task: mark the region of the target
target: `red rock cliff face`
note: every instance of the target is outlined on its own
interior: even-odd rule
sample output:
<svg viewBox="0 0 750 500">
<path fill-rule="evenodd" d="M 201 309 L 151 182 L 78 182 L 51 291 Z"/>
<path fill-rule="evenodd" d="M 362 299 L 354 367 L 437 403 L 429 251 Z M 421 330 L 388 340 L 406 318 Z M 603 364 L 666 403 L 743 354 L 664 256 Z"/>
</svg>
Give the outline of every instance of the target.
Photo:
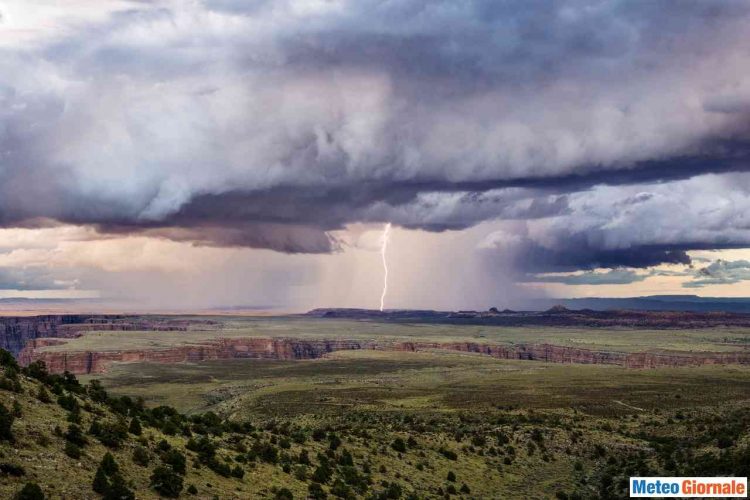
<svg viewBox="0 0 750 500">
<path fill-rule="evenodd" d="M 297 360 L 319 358 L 334 351 L 364 349 L 403 351 L 421 351 L 437 349 L 484 354 L 495 358 L 529 360 L 560 363 L 604 364 L 635 368 L 652 368 L 666 366 L 696 366 L 710 364 L 750 364 L 750 352 L 720 353 L 709 353 L 687 356 L 646 353 L 629 353 L 607 352 L 544 344 L 534 345 L 496 345 L 467 342 L 444 343 L 341 340 L 314 340 L 279 338 L 219 339 L 201 345 L 176 347 L 171 349 L 132 351 L 86 352 L 40 352 L 41 347 L 65 341 L 50 339 L 40 339 L 29 343 L 19 356 L 20 364 L 27 365 L 36 360 L 43 360 L 52 373 L 67 371 L 77 374 L 102 373 L 112 362 L 144 362 L 171 363 L 235 358 Z"/>
</svg>

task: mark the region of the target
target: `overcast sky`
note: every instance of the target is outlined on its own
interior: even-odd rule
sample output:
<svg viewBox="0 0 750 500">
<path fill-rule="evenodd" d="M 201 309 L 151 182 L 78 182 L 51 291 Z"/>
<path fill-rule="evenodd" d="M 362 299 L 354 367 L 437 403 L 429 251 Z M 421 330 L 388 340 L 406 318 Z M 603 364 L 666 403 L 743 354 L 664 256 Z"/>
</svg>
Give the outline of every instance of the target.
<svg viewBox="0 0 750 500">
<path fill-rule="evenodd" d="M 393 268 L 386 307 L 484 308 L 536 296 L 624 296 L 662 293 L 743 296 L 750 292 L 750 151 L 750 4 L 744 1 L 654 1 L 197 0 L 0 0 L 0 297 L 96 297 L 140 307 L 191 308 L 240 305 L 300 310 L 315 306 L 378 306 L 382 281 L 379 240 L 384 223 L 395 225 L 387 256 Z"/>
</svg>

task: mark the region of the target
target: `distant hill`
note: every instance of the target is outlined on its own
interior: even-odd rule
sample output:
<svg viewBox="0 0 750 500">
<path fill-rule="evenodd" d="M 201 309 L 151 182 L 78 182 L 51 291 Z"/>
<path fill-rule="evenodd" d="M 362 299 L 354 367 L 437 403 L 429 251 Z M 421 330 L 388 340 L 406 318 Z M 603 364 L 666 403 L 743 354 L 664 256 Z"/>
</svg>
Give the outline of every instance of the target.
<svg viewBox="0 0 750 500">
<path fill-rule="evenodd" d="M 623 298 L 578 298 L 566 299 L 562 298 L 538 299 L 532 303 L 532 309 L 539 310 L 545 310 L 556 305 L 562 305 L 570 309 L 580 310 L 587 309 L 600 311 L 609 310 L 621 310 L 672 311 L 750 313 L 750 298 L 744 297 L 731 297 L 727 298 L 713 297 L 702 297 L 694 295 L 656 295 L 650 296 Z"/>
</svg>

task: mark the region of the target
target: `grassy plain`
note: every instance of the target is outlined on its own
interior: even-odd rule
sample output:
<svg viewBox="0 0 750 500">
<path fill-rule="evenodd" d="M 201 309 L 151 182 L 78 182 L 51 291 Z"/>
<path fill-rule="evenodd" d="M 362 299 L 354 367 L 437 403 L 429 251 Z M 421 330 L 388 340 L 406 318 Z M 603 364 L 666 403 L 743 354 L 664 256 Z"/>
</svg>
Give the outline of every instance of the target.
<svg viewBox="0 0 750 500">
<path fill-rule="evenodd" d="M 229 415 L 250 413 L 265 416 L 287 416 L 303 414 L 334 413 L 353 409 L 372 411 L 424 410 L 433 411 L 489 410 L 499 407 L 531 409 L 574 409 L 602 415 L 629 413 L 635 407 L 650 410 L 697 405 L 704 406 L 749 398 L 750 369 L 738 366 L 709 366 L 698 368 L 668 368 L 636 370 L 604 365 L 574 365 L 496 359 L 476 354 L 444 352 L 416 353 L 369 351 L 337 351 L 323 359 L 295 361 L 255 360 L 222 360 L 197 363 L 162 364 L 148 363 L 117 364 L 107 373 L 100 376 L 86 376 L 81 379 L 98 378 L 115 394 L 142 396 L 151 404 L 169 404 L 185 412 L 218 411 Z"/>
</svg>

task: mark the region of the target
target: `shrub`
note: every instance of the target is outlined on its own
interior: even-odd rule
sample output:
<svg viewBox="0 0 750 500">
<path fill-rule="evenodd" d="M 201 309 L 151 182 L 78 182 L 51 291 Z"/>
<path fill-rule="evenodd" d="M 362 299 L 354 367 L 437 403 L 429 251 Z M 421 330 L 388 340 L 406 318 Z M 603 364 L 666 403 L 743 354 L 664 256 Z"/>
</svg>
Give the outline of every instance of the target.
<svg viewBox="0 0 750 500">
<path fill-rule="evenodd" d="M 8 351 L 4 349 L 0 349 L 0 366 L 7 367 L 17 371 L 19 370 L 19 366 L 16 360 L 12 354 Z"/>
<path fill-rule="evenodd" d="M 107 452 L 103 457 L 100 463 L 100 467 L 107 476 L 112 476 L 119 472 L 119 467 L 111 453 Z"/>
<path fill-rule="evenodd" d="M 224 462 L 219 461 L 213 458 L 207 465 L 212 470 L 216 473 L 224 477 L 229 477 L 232 472 L 230 466 Z"/>
<path fill-rule="evenodd" d="M 0 405 L 0 441 L 7 441 L 14 442 L 14 437 L 12 431 L 12 425 L 15 418 L 1 402 Z"/>
<path fill-rule="evenodd" d="M 68 442 L 80 447 L 85 446 L 87 442 L 86 438 L 83 434 L 82 430 L 79 426 L 75 424 L 71 424 L 68 429 L 64 436 Z"/>
<path fill-rule="evenodd" d="M 49 375 L 45 362 L 41 360 L 38 360 L 31 363 L 24 369 L 24 373 L 28 376 L 36 379 L 42 382 L 47 382 Z"/>
<path fill-rule="evenodd" d="M 186 490 L 188 494 L 192 495 L 196 495 L 198 492 L 197 488 L 192 484 L 188 486 L 187 490 Z"/>
<path fill-rule="evenodd" d="M 118 473 L 112 477 L 109 489 L 104 496 L 104 500 L 135 500 L 135 495 L 127 486 L 122 476 Z"/>
<path fill-rule="evenodd" d="M 275 496 L 275 500 L 293 500 L 293 497 L 294 498 L 292 493 L 289 489 L 285 488 L 282 488 L 277 491 Z"/>
<path fill-rule="evenodd" d="M 0 465 L 0 473 L 11 476 L 18 477 L 25 475 L 25 470 L 22 466 L 10 463 L 2 462 Z"/>
<path fill-rule="evenodd" d="M 166 452 L 162 454 L 161 458 L 163 463 L 170 466 L 177 474 L 185 475 L 186 471 L 186 460 L 185 455 L 178 450 L 173 448 Z"/>
<path fill-rule="evenodd" d="M 445 448 L 441 448 L 437 451 L 446 458 L 450 460 L 457 460 L 457 454 L 453 451 Z"/>
<path fill-rule="evenodd" d="M 146 448 L 142 446 L 137 446 L 134 450 L 132 459 L 135 464 L 139 465 L 144 467 L 149 465 L 151 457 L 150 454 Z"/>
<path fill-rule="evenodd" d="M 36 396 L 39 401 L 43 403 L 48 404 L 52 402 L 51 396 L 47 390 L 44 386 L 40 386 L 37 392 Z"/>
<path fill-rule="evenodd" d="M 329 448 L 330 450 L 335 451 L 342 443 L 341 439 L 334 433 L 329 433 Z"/>
<path fill-rule="evenodd" d="M 470 494 L 471 492 L 470 488 L 464 483 L 461 487 L 459 491 L 464 494 Z"/>
<path fill-rule="evenodd" d="M 337 497 L 346 499 L 355 497 L 354 496 L 353 492 L 349 486 L 339 479 L 336 479 L 330 489 L 331 494 Z"/>
<path fill-rule="evenodd" d="M 391 446 L 394 450 L 400 453 L 402 453 L 406 452 L 406 445 L 403 439 L 399 437 L 398 437 L 392 442 Z"/>
<path fill-rule="evenodd" d="M 66 395 L 62 394 L 64 395 L 59 396 L 57 401 L 59 406 L 68 411 L 73 411 L 78 405 L 77 401 L 74 396 L 70 395 Z"/>
<path fill-rule="evenodd" d="M 348 450 L 344 449 L 341 454 L 338 461 L 339 465 L 344 466 L 353 466 L 354 464 L 353 458 L 351 454 Z"/>
<path fill-rule="evenodd" d="M 274 464 L 278 462 L 278 451 L 276 447 L 270 443 L 264 442 L 255 442 L 252 447 L 250 453 L 251 457 L 256 457 L 265 462 Z"/>
<path fill-rule="evenodd" d="M 119 420 L 115 421 L 106 421 L 100 424 L 96 436 L 101 443 L 110 448 L 117 449 L 127 437 L 127 426 L 123 420 Z"/>
<path fill-rule="evenodd" d="M 106 494 L 109 490 L 110 485 L 107 477 L 102 467 L 100 465 L 96 471 L 92 484 L 92 489 L 93 491 L 102 495 Z"/>
<path fill-rule="evenodd" d="M 183 478 L 169 467 L 161 466 L 157 466 L 150 477 L 150 486 L 162 496 L 170 498 L 177 498 L 180 494 L 183 488 Z"/>
<path fill-rule="evenodd" d="M 135 416 L 131 421 L 129 427 L 128 432 L 134 435 L 139 436 L 142 434 L 142 428 L 139 419 Z"/>
<path fill-rule="evenodd" d="M 326 433 L 325 429 L 320 428 L 316 428 L 318 429 L 313 430 L 312 436 L 313 440 L 317 441 L 321 441 L 325 439 L 327 433 Z"/>
<path fill-rule="evenodd" d="M 327 495 L 320 484 L 314 482 L 309 484 L 308 489 L 308 497 L 314 500 L 323 500 L 327 498 Z"/>
<path fill-rule="evenodd" d="M 108 398 L 108 395 L 106 391 L 102 386 L 100 380 L 91 380 L 87 387 L 87 392 L 94 401 L 99 402 L 107 402 Z"/>
<path fill-rule="evenodd" d="M 304 465 L 298 465 L 294 470 L 294 475 L 296 479 L 303 482 L 307 480 L 307 467 Z"/>
<path fill-rule="evenodd" d="M 232 469 L 231 474 L 233 477 L 241 479 L 244 477 L 245 473 L 244 469 L 238 465 Z"/>
<path fill-rule="evenodd" d="M 45 496 L 40 486 L 36 483 L 31 482 L 27 482 L 23 488 L 14 496 L 14 500 L 44 500 Z"/>
<path fill-rule="evenodd" d="M 455 482 L 456 480 L 456 476 L 454 472 L 453 471 L 449 471 L 447 475 L 447 481 L 451 482 Z"/>
<path fill-rule="evenodd" d="M 329 482 L 331 478 L 332 472 L 330 468 L 325 464 L 320 464 L 315 470 L 311 478 L 316 482 L 323 484 L 325 484 Z"/>
<path fill-rule="evenodd" d="M 71 442 L 66 442 L 64 450 L 67 456 L 74 459 L 78 459 L 82 456 L 82 452 L 79 446 Z"/>
</svg>

